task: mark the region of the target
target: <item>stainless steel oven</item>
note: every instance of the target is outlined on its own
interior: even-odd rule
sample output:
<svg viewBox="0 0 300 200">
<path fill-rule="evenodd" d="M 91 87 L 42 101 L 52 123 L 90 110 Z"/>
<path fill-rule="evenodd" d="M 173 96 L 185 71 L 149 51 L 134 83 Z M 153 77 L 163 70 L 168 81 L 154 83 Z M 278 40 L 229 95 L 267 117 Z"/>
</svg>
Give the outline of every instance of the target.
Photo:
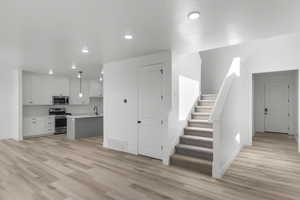
<svg viewBox="0 0 300 200">
<path fill-rule="evenodd" d="M 52 99 L 53 105 L 68 105 L 69 103 L 69 97 L 67 96 L 53 96 Z"/>
<path fill-rule="evenodd" d="M 66 109 L 64 108 L 49 108 L 49 115 L 54 115 L 55 117 L 55 134 L 66 134 L 67 132 L 67 115 L 71 115 L 68 113 L 66 113 Z"/>
<path fill-rule="evenodd" d="M 55 134 L 65 134 L 67 131 L 67 120 L 66 116 L 61 116 L 57 115 L 56 117 L 55 115 Z"/>
</svg>

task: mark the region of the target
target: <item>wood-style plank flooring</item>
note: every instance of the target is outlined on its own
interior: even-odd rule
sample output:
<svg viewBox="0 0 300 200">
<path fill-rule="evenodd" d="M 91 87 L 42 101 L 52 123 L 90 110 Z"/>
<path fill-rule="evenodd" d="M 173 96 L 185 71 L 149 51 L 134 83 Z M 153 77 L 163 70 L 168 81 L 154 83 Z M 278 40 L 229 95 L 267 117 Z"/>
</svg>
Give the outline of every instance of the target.
<svg viewBox="0 0 300 200">
<path fill-rule="evenodd" d="M 78 141 L 69 141 L 59 136 L 53 136 L 28 139 L 22 142 L 17 142 L 13 140 L 0 140 L 0 200 L 103 200 L 173 200 L 249 200 L 267 199 L 271 200 L 300 199 L 300 156 L 297 152 L 297 147 L 295 140 L 285 135 L 267 134 L 258 134 L 254 139 L 254 146 L 243 149 L 222 180 L 216 180 L 204 175 L 186 171 L 175 167 L 162 165 L 159 161 L 143 157 L 126 154 L 105 149 L 100 146 L 101 138 L 90 138 Z"/>
</svg>

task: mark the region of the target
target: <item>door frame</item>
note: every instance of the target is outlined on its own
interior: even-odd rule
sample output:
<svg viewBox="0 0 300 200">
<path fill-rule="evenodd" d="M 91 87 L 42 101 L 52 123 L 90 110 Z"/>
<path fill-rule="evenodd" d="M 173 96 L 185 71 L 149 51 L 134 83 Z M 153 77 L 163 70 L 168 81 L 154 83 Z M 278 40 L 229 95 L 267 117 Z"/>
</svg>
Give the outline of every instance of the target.
<svg viewBox="0 0 300 200">
<path fill-rule="evenodd" d="M 288 78 L 283 76 L 279 76 L 275 78 L 277 78 L 281 80 L 281 81 L 284 80 L 284 84 L 287 84 L 288 90 L 288 92 L 287 99 L 291 99 L 290 87 L 292 84 Z M 264 81 L 264 108 L 268 107 L 267 106 L 267 96 L 268 94 L 267 89 L 267 85 L 271 83 L 269 81 L 273 79 L 266 78 L 268 79 Z M 288 120 L 287 122 L 288 128 L 287 132 L 283 132 L 282 133 L 286 133 L 291 136 L 292 130 L 290 129 L 292 121 L 291 120 L 291 115 L 288 115 Z M 264 115 L 264 132 L 273 132 L 271 131 L 267 131 L 266 124 L 266 115 Z M 288 101 L 288 105 L 287 110 L 288 108 L 288 113 L 292 112 L 291 111 L 291 102 Z M 277 133 L 281 133 L 281 132 L 275 132 Z M 254 99 L 254 96 L 253 97 Z"/>
<path fill-rule="evenodd" d="M 161 92 L 162 96 L 164 96 L 163 100 L 161 102 L 162 114 L 164 114 L 164 107 L 166 98 L 165 97 L 165 75 L 165 68 L 163 63 L 157 63 L 155 64 L 151 64 L 140 67 L 137 68 L 137 85 L 138 83 L 137 92 L 137 104 L 138 102 L 137 109 L 137 121 L 140 120 L 140 94 L 139 75 L 139 71 L 147 67 L 160 67 L 161 71 L 162 69 L 161 88 Z M 167 121 L 165 120 L 165 116 L 163 116 L 162 119 L 164 123 L 163 123 L 161 127 L 160 125 L 162 137 L 161 139 L 163 148 L 165 145 L 165 137 L 164 133 L 165 133 L 164 129 L 165 129 Z M 140 153 L 139 147 L 140 135 L 140 127 L 141 126 L 137 125 L 137 147 L 136 145 L 137 151 L 137 155 L 143 155 L 141 154 Z M 162 148 L 161 157 L 159 160 L 163 161 L 164 159 L 164 152 Z"/>
<path fill-rule="evenodd" d="M 272 67 L 268 70 L 264 70 L 266 69 L 261 70 L 257 70 L 251 71 L 250 70 L 248 78 L 249 88 L 249 106 L 248 104 L 249 112 L 249 123 L 248 142 L 247 140 L 248 145 L 252 146 L 253 142 L 253 136 L 255 135 L 254 122 L 254 118 L 253 120 L 254 114 L 254 104 L 253 106 L 254 100 L 254 88 L 253 84 L 254 84 L 253 78 L 254 74 L 263 73 L 278 72 L 289 71 L 293 70 L 297 71 L 298 75 L 298 83 L 296 83 L 298 86 L 298 133 L 298 138 L 296 138 L 298 141 L 298 152 L 300 152 L 300 79 L 300 72 L 299 67 L 287 67 L 284 69 L 280 69 L 280 67 L 275 67 L 273 70 Z"/>
</svg>

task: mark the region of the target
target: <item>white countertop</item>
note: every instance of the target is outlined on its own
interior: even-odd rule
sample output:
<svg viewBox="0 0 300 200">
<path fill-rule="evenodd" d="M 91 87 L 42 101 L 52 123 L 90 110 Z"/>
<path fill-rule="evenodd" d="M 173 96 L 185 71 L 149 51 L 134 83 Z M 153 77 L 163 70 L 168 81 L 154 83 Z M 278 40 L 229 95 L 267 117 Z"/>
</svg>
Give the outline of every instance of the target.
<svg viewBox="0 0 300 200">
<path fill-rule="evenodd" d="M 84 114 L 82 115 L 71 115 L 67 116 L 67 118 L 74 119 L 89 118 L 99 118 L 103 117 L 103 114 L 96 115 L 94 114 Z"/>
</svg>

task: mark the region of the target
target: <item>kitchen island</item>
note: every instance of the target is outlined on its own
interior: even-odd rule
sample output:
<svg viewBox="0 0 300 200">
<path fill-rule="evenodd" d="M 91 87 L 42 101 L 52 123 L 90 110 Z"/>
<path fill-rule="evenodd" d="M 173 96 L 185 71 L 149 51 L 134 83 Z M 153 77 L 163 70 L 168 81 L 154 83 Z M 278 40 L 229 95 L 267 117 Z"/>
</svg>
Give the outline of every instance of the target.
<svg viewBox="0 0 300 200">
<path fill-rule="evenodd" d="M 98 115 L 92 114 L 90 115 L 75 115 L 67 116 L 67 138 L 73 140 L 79 139 L 82 138 L 92 137 L 103 136 L 103 115 Z"/>
</svg>

